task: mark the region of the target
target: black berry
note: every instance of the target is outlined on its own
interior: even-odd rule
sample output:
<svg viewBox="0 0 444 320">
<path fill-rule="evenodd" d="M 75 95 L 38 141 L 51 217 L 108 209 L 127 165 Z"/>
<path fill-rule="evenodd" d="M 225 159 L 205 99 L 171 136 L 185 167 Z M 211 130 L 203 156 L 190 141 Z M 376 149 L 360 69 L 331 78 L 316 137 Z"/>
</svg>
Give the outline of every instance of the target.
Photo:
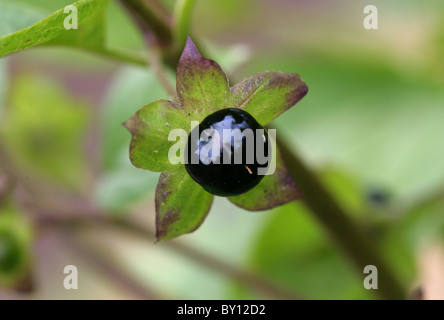
<svg viewBox="0 0 444 320">
<path fill-rule="evenodd" d="M 241 194 L 255 187 L 262 179 L 269 163 L 268 158 L 271 152 L 267 131 L 248 113 L 240 109 L 229 108 L 218 111 L 205 118 L 189 135 L 186 150 L 186 168 L 189 175 L 207 191 L 215 195 L 228 197 Z"/>
</svg>

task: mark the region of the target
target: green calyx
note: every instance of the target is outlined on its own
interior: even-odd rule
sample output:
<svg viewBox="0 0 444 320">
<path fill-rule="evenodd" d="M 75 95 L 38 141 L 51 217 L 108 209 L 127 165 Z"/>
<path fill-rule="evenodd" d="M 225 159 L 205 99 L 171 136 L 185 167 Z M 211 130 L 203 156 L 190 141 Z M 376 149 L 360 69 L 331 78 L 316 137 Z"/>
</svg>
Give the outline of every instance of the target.
<svg viewBox="0 0 444 320">
<path fill-rule="evenodd" d="M 190 133 L 192 121 L 200 121 L 216 111 L 227 108 L 241 108 L 251 114 L 261 125 L 265 125 L 298 102 L 307 92 L 308 88 L 297 74 L 268 71 L 252 75 L 231 87 L 225 73 L 216 62 L 202 57 L 192 41 L 189 37 L 177 67 L 176 86 L 178 102 L 162 100 L 150 103 L 142 108 L 123 125 L 132 133 L 130 152 L 130 158 L 134 166 L 139 168 L 162 173 L 156 191 L 156 224 L 158 240 L 165 240 L 193 231 L 200 226 L 210 209 L 214 195 L 208 193 L 187 174 L 183 163 L 175 164 L 170 163 L 168 153 L 171 147 L 177 141 L 169 141 L 169 132 L 173 129 L 182 129 Z M 253 211 L 269 209 L 300 198 L 300 194 L 277 151 L 276 168 L 274 174 L 265 176 L 255 188 L 239 196 L 227 198 L 233 203 L 242 208 Z"/>
</svg>

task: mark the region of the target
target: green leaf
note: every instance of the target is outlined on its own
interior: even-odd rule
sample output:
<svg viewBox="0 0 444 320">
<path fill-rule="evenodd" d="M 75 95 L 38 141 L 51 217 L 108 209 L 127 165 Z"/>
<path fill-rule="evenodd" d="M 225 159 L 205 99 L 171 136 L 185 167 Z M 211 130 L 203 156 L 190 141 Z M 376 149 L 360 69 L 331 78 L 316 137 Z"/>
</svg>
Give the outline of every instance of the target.
<svg viewBox="0 0 444 320">
<path fill-rule="evenodd" d="M 25 173 L 35 178 L 56 181 L 67 187 L 81 190 L 85 189 L 88 172 L 85 155 L 85 131 L 87 127 L 88 115 L 88 106 L 81 102 L 75 100 L 66 93 L 56 84 L 44 78 L 28 76 L 19 76 L 12 85 L 9 98 L 10 105 L 0 127 L 0 137 L 16 166 Z"/>
<path fill-rule="evenodd" d="M 21 263 L 22 257 L 20 244 L 18 242 L 15 238 L 12 232 L 3 228 L 0 228 L 0 275 L 9 274 L 15 270 Z"/>
<path fill-rule="evenodd" d="M 339 168 L 331 167 L 321 168 L 319 173 L 319 177 L 324 185 L 340 205 L 347 209 L 348 213 L 358 216 L 362 216 L 365 211 L 364 206 L 364 196 L 365 190 L 362 189 L 362 185 L 358 182 L 355 176 L 345 170 L 340 170 Z"/>
<path fill-rule="evenodd" d="M 214 197 L 207 192 L 190 177 L 186 171 L 185 166 L 181 165 L 177 165 L 172 171 L 161 173 L 156 191 L 156 234 L 158 241 L 170 239 L 186 233 L 189 233 L 197 229 L 202 223 L 210 209 Z"/>
<path fill-rule="evenodd" d="M 277 118 L 273 124 L 279 127 L 281 135 L 291 137 L 291 143 L 298 148 L 311 165 L 318 166 L 327 163 L 338 165 L 345 168 L 356 176 L 360 182 L 370 186 L 377 185 L 389 190 L 392 203 L 399 201 L 409 201 L 419 193 L 429 189 L 441 186 L 444 179 L 444 161 L 435 161 L 444 158 L 444 150 L 442 146 L 444 109 L 441 102 L 444 101 L 444 91 L 442 85 L 438 86 L 432 73 L 426 71 L 416 74 L 415 63 L 397 64 L 387 56 L 376 55 L 363 51 L 358 54 L 352 50 L 342 50 L 341 54 L 322 53 L 294 55 L 294 52 L 277 52 L 273 55 L 257 53 L 258 57 L 249 63 L 245 72 L 255 72 L 266 67 L 277 70 L 297 70 L 308 84 L 320 94 L 309 94 L 300 106 L 291 109 L 282 116 Z M 416 81 L 411 82 L 411 74 L 415 74 Z M 399 77 L 401 71 L 403 76 Z"/>
<path fill-rule="evenodd" d="M 106 31 L 105 27 L 106 11 L 108 4 L 108 0 L 86 0 L 80 1 L 72 4 L 77 7 L 78 13 L 78 29 L 74 29 L 66 30 L 49 42 L 49 44 L 64 45 L 100 51 L 105 47 L 105 37 Z M 64 13 L 63 13 L 64 20 L 69 15 Z"/>
<path fill-rule="evenodd" d="M 406 215 L 392 231 L 392 232 L 396 232 L 396 236 L 402 238 L 411 251 L 417 250 L 439 236 L 444 229 L 444 200 L 441 198 L 435 198 L 415 208 L 410 213 L 409 211 Z"/>
<path fill-rule="evenodd" d="M 231 97 L 230 106 L 243 109 L 253 115 L 260 124 L 265 125 L 277 117 L 282 113 L 294 105 L 306 95 L 308 88 L 297 74 L 268 71 L 251 75 L 235 85 L 231 89 Z"/>
<path fill-rule="evenodd" d="M 300 191 L 298 190 L 285 165 L 278 150 L 277 149 L 276 170 L 273 174 L 264 176 L 264 177 L 258 185 L 251 190 L 241 195 L 228 198 L 232 203 L 244 209 L 254 211 L 271 209 L 285 203 L 299 199 L 301 195 Z"/>
<path fill-rule="evenodd" d="M 4 108 L 6 97 L 8 90 L 7 67 L 6 60 L 4 60 L 6 59 L 0 60 L 0 121 L 2 121 L 2 118 L 5 111 Z"/>
<path fill-rule="evenodd" d="M 173 26 L 173 32 L 174 42 L 177 47 L 181 49 L 185 45 L 187 40 L 190 33 L 192 16 L 193 9 L 197 0 L 178 0 L 175 5 L 173 15 L 173 19 L 175 22 Z"/>
<path fill-rule="evenodd" d="M 227 76 L 218 64 L 211 60 L 206 59 L 201 56 L 192 40 L 189 36 L 177 68 L 177 73 L 176 84 L 178 97 L 184 109 L 189 113 L 196 114 L 200 120 L 218 110 L 228 107 L 229 87 Z"/>
<path fill-rule="evenodd" d="M 130 148 L 130 159 L 134 166 L 144 169 L 156 172 L 160 172 L 173 168 L 168 158 L 168 154 L 170 147 L 176 143 L 176 141 L 168 141 L 169 132 L 173 129 L 182 129 L 187 130 L 190 125 L 187 117 L 177 104 L 166 100 L 160 100 L 147 105 L 140 110 L 123 125 L 131 132 L 132 136 Z M 186 140 L 182 140 L 178 141 L 186 144 Z"/>
<path fill-rule="evenodd" d="M 64 7 L 42 20 L 30 26 L 0 38 L 0 56 L 23 50 L 31 47 L 43 44 L 59 44 L 75 46 L 91 49 L 97 49 L 103 47 L 105 38 L 104 25 L 105 10 L 107 5 L 108 0 L 81 0 L 72 4 L 77 8 L 78 16 L 78 29 L 74 29 L 66 30 L 64 26 L 64 20 L 68 17 L 69 13 L 64 13 Z M 18 16 L 25 14 L 31 15 L 24 21 L 31 21 L 35 20 L 35 14 L 28 11 L 18 13 Z M 8 14 L 8 18 L 15 12 L 11 10 L 12 13 Z M 8 5 L 7 8 L 13 8 Z"/>
<path fill-rule="evenodd" d="M 106 43 L 109 48 L 114 48 L 132 52 L 140 52 L 146 61 L 146 41 L 144 37 L 130 15 L 127 14 L 126 10 L 122 10 L 122 7 L 120 1 L 110 1 L 107 12 L 105 25 L 107 30 L 106 35 Z"/>
<path fill-rule="evenodd" d="M 31 260 L 32 244 L 32 233 L 29 223 L 23 219 L 17 209 L 8 206 L 0 208 L 0 286 L 13 287 L 29 270 L 32 259 Z"/>
<path fill-rule="evenodd" d="M 375 228 L 379 234 L 375 245 L 378 245 L 380 254 L 383 255 L 392 270 L 396 270 L 396 274 L 398 279 L 403 282 L 404 286 L 407 288 L 417 281 L 418 272 L 417 271 L 417 257 L 418 249 L 421 248 L 421 244 L 429 244 L 426 242 L 432 239 L 428 234 L 418 234 L 420 242 L 414 243 L 412 248 L 412 239 L 408 239 L 410 235 L 403 233 L 402 226 L 401 228 L 397 225 L 404 223 L 401 221 L 395 221 L 395 223 L 386 223 L 386 225 L 380 225 Z"/>
</svg>

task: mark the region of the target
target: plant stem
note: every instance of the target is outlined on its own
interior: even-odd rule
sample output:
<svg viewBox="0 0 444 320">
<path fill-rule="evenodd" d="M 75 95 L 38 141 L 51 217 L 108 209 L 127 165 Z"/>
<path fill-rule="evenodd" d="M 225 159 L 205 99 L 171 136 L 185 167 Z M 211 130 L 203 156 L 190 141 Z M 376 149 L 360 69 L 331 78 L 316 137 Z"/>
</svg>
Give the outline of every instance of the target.
<svg viewBox="0 0 444 320">
<path fill-rule="evenodd" d="M 150 13 L 142 14 L 138 11 L 140 7 L 144 5 L 145 1 L 141 0 L 120 0 L 125 6 L 137 25 L 141 31 L 146 41 L 150 48 L 150 53 L 149 64 L 152 68 L 159 82 L 173 99 L 176 99 L 176 90 L 171 84 L 163 68 L 163 53 L 170 50 L 171 45 L 167 48 L 161 44 L 166 41 L 162 40 L 162 34 L 158 34 L 155 29 L 153 30 L 149 20 L 148 22 L 149 15 L 156 15 L 148 6 L 144 9 Z M 168 34 L 172 34 L 171 24 L 167 26 L 169 30 Z"/>
<path fill-rule="evenodd" d="M 158 47 L 153 47 L 151 50 L 150 60 L 150 64 L 156 76 L 160 83 L 174 100 L 177 100 L 176 93 L 176 89 L 173 87 L 166 74 L 163 67 L 162 68 L 161 52 Z"/>
<path fill-rule="evenodd" d="M 177 0 L 174 10 L 173 19 L 173 35 L 174 51 L 181 50 L 185 45 L 187 37 L 190 33 L 191 21 L 193 9 L 196 1 L 194 0 Z"/>
<path fill-rule="evenodd" d="M 402 285 L 396 279 L 396 275 L 392 273 L 390 269 L 377 251 L 376 244 L 372 244 L 369 240 L 364 237 L 364 234 L 360 228 L 340 206 L 320 182 L 317 177 L 289 147 L 281 137 L 277 143 L 286 164 L 291 175 L 304 195 L 301 199 L 348 255 L 351 260 L 355 265 L 359 273 L 362 275 L 365 266 L 370 265 L 376 266 L 378 270 L 378 292 L 384 299 L 405 299 L 405 291 Z"/>
<path fill-rule="evenodd" d="M 128 10 L 135 19 L 145 37 L 147 36 L 147 31 L 152 32 L 152 38 L 155 40 L 156 44 L 164 48 L 170 48 L 172 43 L 172 34 L 171 19 L 165 15 L 166 11 L 158 1 L 152 0 L 121 0 L 121 2 Z"/>
</svg>

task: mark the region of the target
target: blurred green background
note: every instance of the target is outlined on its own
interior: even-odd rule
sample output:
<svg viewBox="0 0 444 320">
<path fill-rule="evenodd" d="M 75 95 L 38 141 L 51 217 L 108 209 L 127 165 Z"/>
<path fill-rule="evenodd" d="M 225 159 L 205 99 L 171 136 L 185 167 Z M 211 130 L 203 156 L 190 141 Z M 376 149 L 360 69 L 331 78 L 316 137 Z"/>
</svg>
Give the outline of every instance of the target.
<svg viewBox="0 0 444 320">
<path fill-rule="evenodd" d="M 222 198 L 217 198 L 204 224 L 194 233 L 169 242 L 154 244 L 154 190 L 159 174 L 133 169 L 128 158 L 129 134 L 121 124 L 143 105 L 155 100 L 167 98 L 167 94 L 149 68 L 116 60 L 65 45 L 32 48 L 0 59 L 0 277 L 0 299 L 113 299 L 117 298 L 200 299 L 264 298 L 374 299 L 376 295 L 362 287 L 364 275 L 356 270 L 314 217 L 298 202 L 265 212 L 245 212 Z M 365 1 L 294 0 L 198 0 L 193 13 L 192 34 L 200 40 L 207 56 L 217 61 L 235 82 L 252 73 L 270 70 L 299 73 L 309 87 L 308 95 L 274 123 L 278 134 L 286 137 L 321 178 L 325 185 L 372 235 L 369 240 L 388 261 L 406 288 L 411 291 L 421 287 L 425 298 L 444 298 L 444 46 L 444 2 L 440 0 L 415 1 L 411 0 L 372 1 L 379 11 L 379 30 L 366 30 L 363 26 Z M 65 0 L 0 0 L 0 37 L 34 23 L 73 1 Z M 105 21 L 104 40 L 109 48 L 142 55 L 149 52 L 131 19 L 116 1 L 111 1 L 104 14 Z M 69 218 L 98 213 L 134 220 L 150 232 L 144 237 L 99 222 L 93 225 L 74 225 Z M 79 269 L 79 290 L 64 290 L 63 267 L 74 264 Z M 168 10 L 173 10 L 175 0 L 161 1 Z M 15 181 L 13 187 L 9 182 L 12 173 Z"/>
</svg>

